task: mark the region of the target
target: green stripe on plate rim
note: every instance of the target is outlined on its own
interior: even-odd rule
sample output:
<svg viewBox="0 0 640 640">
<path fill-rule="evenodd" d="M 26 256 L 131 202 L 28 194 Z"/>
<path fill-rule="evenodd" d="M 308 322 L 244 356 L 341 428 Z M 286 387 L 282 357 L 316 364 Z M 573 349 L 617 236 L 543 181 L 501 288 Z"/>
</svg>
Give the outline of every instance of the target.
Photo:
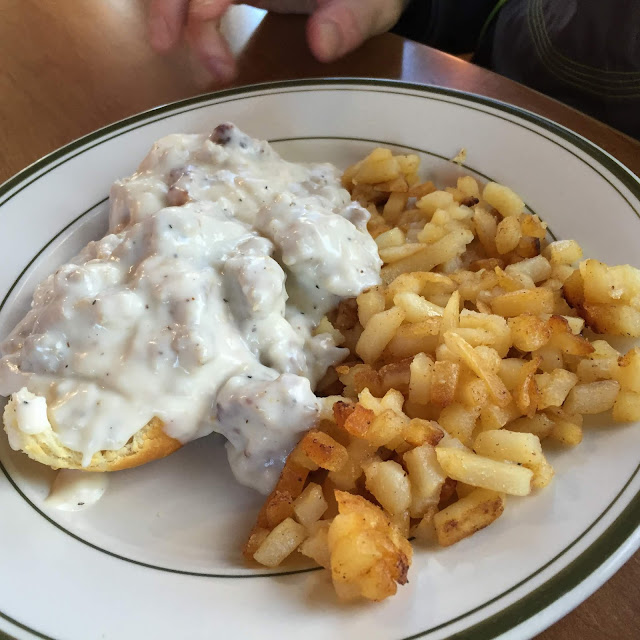
<svg viewBox="0 0 640 640">
<path fill-rule="evenodd" d="M 269 94 L 278 89 L 312 87 L 309 91 L 328 90 L 363 91 L 358 85 L 405 90 L 391 92 L 434 100 L 434 94 L 472 102 L 504 112 L 530 122 L 553 133 L 581 150 L 613 174 L 636 198 L 640 200 L 640 180 L 613 157 L 586 139 L 563 127 L 531 112 L 481 96 L 439 87 L 432 87 L 397 81 L 353 78 L 333 78 L 324 80 L 313 79 L 260 84 L 203 95 L 165 105 L 120 121 L 78 139 L 37 161 L 0 186 L 0 196 L 6 194 L 44 168 L 55 169 L 55 162 L 71 152 L 80 149 L 90 143 L 103 138 L 98 144 L 107 141 L 105 137 L 114 132 L 125 133 L 124 129 L 139 122 L 149 123 L 160 119 L 152 116 L 164 114 L 164 118 L 185 111 L 184 107 L 204 108 L 210 101 L 232 96 L 241 96 L 263 90 Z M 494 638 L 538 614 L 579 584 L 617 552 L 633 534 L 640 524 L 640 494 L 638 492 L 614 522 L 581 555 L 539 587 L 508 607 L 471 627 L 452 636 L 447 640 L 478 640 Z M 556 561 L 590 531 L 609 511 L 638 473 L 637 469 L 613 501 L 582 535 L 547 564 L 517 585 L 477 608 L 435 628 L 424 631 L 405 640 L 422 637 L 477 612 L 516 589 Z M 640 219 L 640 213 L 607 177 L 571 150 L 538 131 L 525 126 L 520 122 L 502 118 L 542 137 L 570 152 L 606 180 L 626 201 Z M 0 617 L 42 638 L 51 639 L 0 612 Z M 500 118 L 497 114 L 465 105 L 469 108 Z M 29 184 L 25 184 L 0 203 L 5 202 Z M 407 94 L 407 90 L 417 92 L 423 95 Z"/>
</svg>

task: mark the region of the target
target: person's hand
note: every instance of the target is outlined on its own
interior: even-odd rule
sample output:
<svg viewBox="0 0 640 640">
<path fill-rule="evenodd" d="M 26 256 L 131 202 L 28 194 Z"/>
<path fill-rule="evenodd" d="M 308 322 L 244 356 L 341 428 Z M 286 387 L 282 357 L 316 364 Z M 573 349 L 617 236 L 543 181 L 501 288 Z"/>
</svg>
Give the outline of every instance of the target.
<svg viewBox="0 0 640 640">
<path fill-rule="evenodd" d="M 356 48 L 368 38 L 391 28 L 399 18 L 406 0 L 247 0 L 246 4 L 281 13 L 300 13 L 311 14 L 307 24 L 307 40 L 313 55 L 322 62 L 330 62 Z M 227 45 L 219 30 L 220 20 L 234 0 L 151 0 L 150 6 L 149 27 L 151 45 L 157 52 L 166 52 L 175 47 L 184 35 L 197 56 L 217 80 L 226 81 L 232 79 L 235 73 L 235 63 Z"/>
</svg>

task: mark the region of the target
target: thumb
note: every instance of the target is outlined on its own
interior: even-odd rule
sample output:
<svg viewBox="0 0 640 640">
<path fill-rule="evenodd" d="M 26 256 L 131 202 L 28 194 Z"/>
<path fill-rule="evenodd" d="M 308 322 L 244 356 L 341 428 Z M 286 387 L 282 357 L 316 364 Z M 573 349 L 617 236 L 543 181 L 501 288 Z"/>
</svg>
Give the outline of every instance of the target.
<svg viewBox="0 0 640 640">
<path fill-rule="evenodd" d="M 403 0 L 319 0 L 319 7 L 310 18 L 307 25 L 307 37 L 310 49 L 315 57 L 322 62 L 330 62 L 356 48 L 368 38 L 391 28 L 398 20 L 405 4 Z"/>
</svg>

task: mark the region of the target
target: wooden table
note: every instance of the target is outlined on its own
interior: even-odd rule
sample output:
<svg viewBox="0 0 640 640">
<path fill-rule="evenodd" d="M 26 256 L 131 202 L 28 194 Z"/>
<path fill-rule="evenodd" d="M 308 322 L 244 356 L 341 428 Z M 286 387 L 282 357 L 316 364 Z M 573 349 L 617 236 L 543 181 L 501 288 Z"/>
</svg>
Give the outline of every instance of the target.
<svg viewBox="0 0 640 640">
<path fill-rule="evenodd" d="M 145 109 L 214 88 L 184 49 L 161 59 L 147 45 L 144 21 L 145 6 L 141 0 L 55 0 L 4 0 L 0 9 L 0 182 L 48 152 L 92 130 Z M 304 43 L 303 18 L 292 16 L 270 16 L 246 7 L 234 7 L 224 22 L 224 30 L 238 59 L 239 73 L 236 84 L 307 77 L 334 76 L 372 76 L 435 84 L 482 94 L 524 107 L 569 127 L 601 146 L 640 175 L 640 143 L 551 99 L 464 61 L 389 34 L 377 37 L 346 58 L 330 65 L 318 64 L 309 54 Z M 640 554 L 636 554 L 610 581 L 573 612 L 539 636 L 539 640 L 635 640 L 640 637 L 640 615 L 636 604 L 640 599 Z"/>
</svg>

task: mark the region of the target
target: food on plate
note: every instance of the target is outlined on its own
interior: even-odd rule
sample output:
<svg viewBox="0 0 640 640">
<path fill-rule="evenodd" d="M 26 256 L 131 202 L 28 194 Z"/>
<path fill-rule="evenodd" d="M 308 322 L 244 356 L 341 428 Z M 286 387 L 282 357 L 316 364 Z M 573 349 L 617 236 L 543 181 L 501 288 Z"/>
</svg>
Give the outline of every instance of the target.
<svg viewBox="0 0 640 640">
<path fill-rule="evenodd" d="M 108 236 L 90 244 L 36 288 L 31 309 L 0 347 L 0 394 L 10 396 L 2 416 L 10 445 L 42 463 L 60 469 L 48 504 L 75 511 L 97 501 L 106 488 L 105 476 L 82 471 L 115 471 L 164 457 L 191 440 L 216 432 L 225 436 L 230 466 L 239 482 L 269 494 L 244 547 L 245 557 L 271 569 L 298 553 L 330 571 L 339 598 L 383 600 L 407 582 L 413 551 L 409 540 L 448 547 L 492 524 L 504 513 L 511 496 L 527 496 L 549 485 L 555 473 L 542 448 L 548 439 L 571 448 L 583 440 L 583 416 L 608 412 L 616 423 L 640 420 L 640 348 L 622 353 L 596 334 L 640 337 L 640 271 L 628 265 L 610 266 L 584 256 L 575 240 L 547 241 L 547 225 L 527 210 L 521 197 L 507 186 L 464 176 L 443 189 L 419 177 L 419 158 L 378 148 L 340 175 L 333 165 L 287 163 L 265 142 L 252 139 L 230 124 L 221 124 L 209 135 L 172 135 L 157 142 L 136 173 L 112 186 Z M 463 163 L 464 150 L 453 161 Z"/>
<path fill-rule="evenodd" d="M 291 451 L 276 487 L 263 506 L 243 551 L 246 557 L 272 568 L 297 552 L 329 570 L 339 598 L 383 600 L 405 583 L 413 554 L 408 539 L 447 547 L 490 525 L 502 515 L 511 496 L 527 496 L 550 484 L 555 473 L 542 448 L 548 439 L 573 447 L 582 441 L 583 416 L 610 411 L 614 422 L 640 421 L 640 348 L 622 354 L 597 334 L 640 337 L 640 271 L 628 265 L 611 267 L 595 260 L 583 260 L 582 248 L 573 240 L 546 241 L 547 225 L 525 209 L 524 202 L 511 188 L 492 182 L 482 186 L 470 175 L 443 189 L 418 178 L 419 158 L 414 155 L 394 155 L 389 149 L 377 149 L 343 173 L 343 185 L 371 214 L 368 226 L 383 261 L 382 282 L 345 301 L 319 324 L 350 352 L 348 358 L 328 372 L 318 388 L 325 393 L 318 422 Z"/>
<path fill-rule="evenodd" d="M 329 366 L 342 361 L 348 352 L 336 344 L 334 328 L 318 326 L 322 318 L 341 301 L 380 283 L 380 263 L 375 242 L 365 228 L 370 212 L 349 197 L 335 168 L 328 164 L 297 164 L 284 161 L 267 143 L 252 139 L 232 125 L 222 124 L 210 135 L 170 135 L 157 142 L 134 175 L 113 184 L 108 233 L 58 269 L 35 290 L 31 309 L 0 347 L 0 395 L 11 396 L 3 415 L 10 446 L 53 468 L 111 471 L 135 466 L 167 455 L 189 441 L 216 431 L 226 436 L 229 461 L 238 481 L 267 493 L 274 485 L 288 452 L 316 420 L 320 405 L 312 390 Z"/>
</svg>

